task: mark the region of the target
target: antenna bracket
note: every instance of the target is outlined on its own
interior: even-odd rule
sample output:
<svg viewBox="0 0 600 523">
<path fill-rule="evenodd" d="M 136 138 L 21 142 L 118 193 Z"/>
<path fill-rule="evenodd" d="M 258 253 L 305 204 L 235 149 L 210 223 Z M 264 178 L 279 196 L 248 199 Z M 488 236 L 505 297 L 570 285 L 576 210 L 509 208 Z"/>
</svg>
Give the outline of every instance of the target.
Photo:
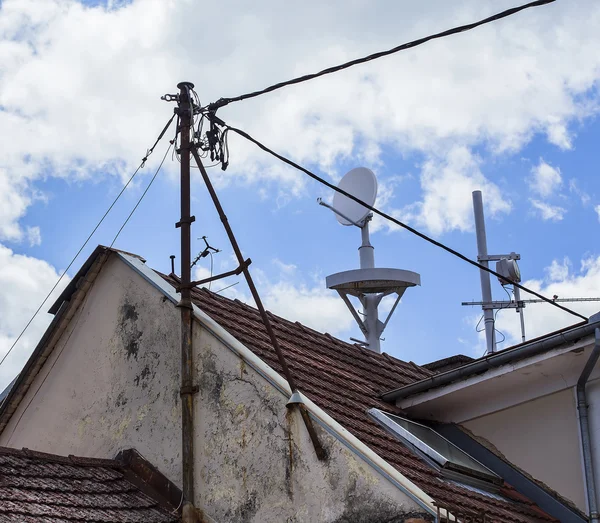
<svg viewBox="0 0 600 523">
<path fill-rule="evenodd" d="M 365 218 L 358 222 L 352 220 L 344 214 L 325 202 L 320 198 L 317 199 L 318 204 L 325 207 L 329 209 L 352 224 L 362 229 L 366 223 L 372 219 L 373 215 L 371 212 Z"/>
<path fill-rule="evenodd" d="M 191 282 L 187 284 L 181 284 L 176 287 L 176 291 L 179 292 L 183 289 L 192 288 L 207 283 L 231 276 L 240 274 L 246 270 L 248 266 L 252 263 L 250 258 L 246 260 L 235 269 L 224 273 L 200 280 Z"/>
</svg>

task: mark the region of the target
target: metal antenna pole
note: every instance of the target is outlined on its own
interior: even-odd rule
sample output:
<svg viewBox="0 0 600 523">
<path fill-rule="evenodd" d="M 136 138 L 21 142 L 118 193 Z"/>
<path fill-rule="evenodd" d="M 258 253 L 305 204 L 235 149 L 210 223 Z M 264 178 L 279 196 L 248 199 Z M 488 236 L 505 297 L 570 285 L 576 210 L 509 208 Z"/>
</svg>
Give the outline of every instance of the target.
<svg viewBox="0 0 600 523">
<path fill-rule="evenodd" d="M 526 341 L 525 329 L 524 318 L 524 314 L 523 307 L 519 307 L 517 310 L 520 316 L 521 332 L 522 338 L 522 342 Z M 521 301 L 520 291 L 519 287 L 513 286 L 515 301 L 517 302 L 517 306 L 520 301 Z"/>
<path fill-rule="evenodd" d="M 481 265 L 488 267 L 488 258 L 487 245 L 483 207 L 481 191 L 473 191 L 472 195 L 477 242 L 478 254 L 478 260 Z M 493 309 L 483 306 L 487 349 L 487 353 L 491 353 L 495 352 L 495 341 L 494 314 Z M 492 293 L 489 273 L 480 269 L 480 274 L 482 294 L 482 301 L 486 304 L 492 301 Z"/>
<path fill-rule="evenodd" d="M 371 213 L 365 218 L 364 223 L 361 227 L 361 233 L 362 243 L 359 248 L 360 266 L 361 269 L 371 269 L 375 267 L 374 256 L 374 248 L 370 242 L 369 223 L 372 217 Z"/>
<path fill-rule="evenodd" d="M 364 296 L 364 313 L 366 318 L 365 322 L 367 331 L 366 341 L 369 349 L 377 353 L 381 353 L 380 340 L 380 336 L 381 332 L 380 327 L 380 323 L 378 316 L 378 306 L 382 298 L 383 294 L 368 294 Z"/>
<path fill-rule="evenodd" d="M 366 294 L 362 300 L 367 334 L 365 338 L 369 349 L 380 354 L 380 350 L 378 307 L 381 298 L 378 295 Z M 369 225 L 372 216 L 370 213 L 365 219 L 361 229 L 361 236 L 362 242 L 359 248 L 360 269 L 372 269 L 375 267 L 374 256 L 374 248 L 370 242 Z"/>
<path fill-rule="evenodd" d="M 181 229 L 181 299 L 178 305 L 181 312 L 181 387 L 180 392 L 182 408 L 182 454 L 183 484 L 183 518 L 185 522 L 194 520 L 194 425 L 194 394 L 199 390 L 193 383 L 192 313 L 193 309 L 190 286 L 191 278 L 191 224 L 195 219 L 190 213 L 190 132 L 192 120 L 192 104 L 190 93 L 194 86 L 191 82 L 181 82 L 177 86 L 180 90 L 177 109 L 180 122 L 181 192 L 181 220 L 175 225 Z"/>
</svg>

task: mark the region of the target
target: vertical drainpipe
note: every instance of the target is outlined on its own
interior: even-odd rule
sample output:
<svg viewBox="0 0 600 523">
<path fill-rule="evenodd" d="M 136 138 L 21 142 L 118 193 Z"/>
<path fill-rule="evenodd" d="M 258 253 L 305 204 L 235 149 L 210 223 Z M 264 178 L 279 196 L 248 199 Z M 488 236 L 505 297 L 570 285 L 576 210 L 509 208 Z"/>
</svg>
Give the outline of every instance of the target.
<svg viewBox="0 0 600 523">
<path fill-rule="evenodd" d="M 595 328 L 595 343 L 591 354 L 587 362 L 577 383 L 576 389 L 577 393 L 577 405 L 580 428 L 584 469 L 586 484 L 590 523 L 599 523 L 599 518 L 594 473 L 594 467 L 591 450 L 591 441 L 588 406 L 586 394 L 586 384 L 600 356 L 600 329 Z"/>
</svg>

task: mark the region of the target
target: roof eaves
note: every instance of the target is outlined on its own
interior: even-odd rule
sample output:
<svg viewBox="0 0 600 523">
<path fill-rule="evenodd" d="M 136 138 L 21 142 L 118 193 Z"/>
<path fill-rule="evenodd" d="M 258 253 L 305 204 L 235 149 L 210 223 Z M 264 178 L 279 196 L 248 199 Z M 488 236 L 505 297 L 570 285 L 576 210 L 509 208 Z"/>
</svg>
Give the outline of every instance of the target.
<svg viewBox="0 0 600 523">
<path fill-rule="evenodd" d="M 159 521 L 163 523 L 174 523 L 181 520 L 178 512 L 181 496 L 180 490 L 132 448 L 122 453 L 130 457 L 124 460 L 55 455 L 23 448 L 0 447 L 0 458 L 7 456 L 9 460 L 0 459 L 3 477 L 17 476 L 18 480 L 5 482 L 3 498 L 12 501 L 0 512 L 1 521 L 21 521 L 22 515 L 32 522 L 36 515 L 45 521 L 84 521 Z M 166 485 L 171 489 L 175 500 L 174 505 L 153 487 Z M 94 481 L 99 487 L 109 481 L 112 487 L 107 491 L 101 488 L 96 491 Z M 93 472 L 81 474 L 82 469 L 94 469 Z M 38 476 L 43 478 L 42 482 L 35 482 Z M 135 463 L 132 467 L 132 455 Z M 27 474 L 28 466 L 32 470 Z M 90 495 L 94 498 L 90 504 Z"/>
<path fill-rule="evenodd" d="M 70 300 L 71 296 L 73 295 L 80 285 L 80 279 L 86 275 L 92 265 L 100 254 L 112 252 L 124 254 L 138 259 L 145 263 L 145 259 L 135 254 L 120 250 L 100 245 L 98 245 L 84 263 L 57 299 L 52 305 L 48 311 L 51 314 L 56 314 L 63 303 Z"/>
<path fill-rule="evenodd" d="M 128 449 L 120 451 L 114 460 L 125 468 L 125 478 L 147 495 L 155 500 L 164 508 L 171 511 L 175 510 L 181 512 L 183 498 L 183 494 L 181 490 L 152 464 L 148 461 L 135 449 Z"/>
<path fill-rule="evenodd" d="M 482 374 L 492 369 L 523 359 L 545 353 L 563 344 L 575 343 L 582 338 L 594 333 L 595 328 L 600 327 L 600 318 L 593 317 L 587 322 L 582 322 L 565 328 L 527 342 L 481 358 L 463 366 L 443 372 L 402 387 L 385 392 L 379 397 L 386 402 L 394 402 L 400 399 L 444 386 L 457 381 L 461 381 L 477 374 Z"/>
<path fill-rule="evenodd" d="M 428 363 L 421 366 L 433 372 L 439 372 L 438 370 L 448 367 L 455 368 L 473 362 L 474 358 L 464 355 L 458 354 Z"/>
</svg>

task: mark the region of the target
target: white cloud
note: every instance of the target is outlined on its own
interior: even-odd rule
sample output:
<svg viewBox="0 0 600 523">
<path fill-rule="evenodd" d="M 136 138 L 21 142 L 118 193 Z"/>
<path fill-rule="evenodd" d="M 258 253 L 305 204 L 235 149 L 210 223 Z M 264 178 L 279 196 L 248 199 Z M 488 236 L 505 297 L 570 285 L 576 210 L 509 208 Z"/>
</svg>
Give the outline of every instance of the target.
<svg viewBox="0 0 600 523">
<path fill-rule="evenodd" d="M 0 244 L 0 312 L 0 359 L 5 355 L 27 322 L 59 277 L 57 271 L 45 261 L 30 257 L 16 254 L 8 248 Z M 51 320 L 51 316 L 45 312 L 68 283 L 69 278 L 65 277 L 11 353 L 0 367 L 0 389 L 6 386 L 20 370 Z"/>
<path fill-rule="evenodd" d="M 587 206 L 591 199 L 590 195 L 579 187 L 578 183 L 576 179 L 569 179 L 569 191 L 579 197 L 581 202 L 583 206 Z"/>
<path fill-rule="evenodd" d="M 247 91 L 481 17 L 513 5 L 509 0 L 486 3 L 468 0 L 460 6 L 439 0 L 410 4 L 388 1 L 374 11 L 369 2 L 305 2 L 283 7 L 273 0 L 247 6 L 238 2 L 202 3 L 195 1 L 135 0 L 91 8 L 71 0 L 4 0 L 0 8 L 0 134 L 12 137 L 0 166 L 11 190 L 0 190 L 0 238 L 16 241 L 24 239 L 18 224 L 30 202 L 28 192 L 42 174 L 72 178 L 126 176 L 172 111 L 158 96 L 175 90 L 177 80 L 194 79 L 203 102 Z M 586 94 L 599 79 L 600 4 L 592 1 L 563 2 L 523 12 L 507 20 L 257 99 L 225 107 L 219 114 L 298 161 L 333 174 L 338 159 L 365 159 L 376 164 L 383 147 L 441 155 L 458 142 L 467 147 L 485 145 L 497 151 L 519 149 L 536 133 L 545 133 L 550 142 L 567 149 L 571 142 L 570 122 L 597 113 L 597 101 Z M 242 139 L 231 136 L 232 164 L 227 176 L 217 173 L 215 183 L 231 183 L 234 174 L 247 181 L 277 183 L 286 194 L 301 195 L 305 182 L 301 175 L 270 159 Z M 226 19 L 226 24 L 205 24 L 198 30 L 199 9 L 203 19 Z M 463 227 L 461 218 L 452 226 Z M 286 202 L 285 193 L 277 201 Z"/>
<path fill-rule="evenodd" d="M 263 304 L 266 309 L 291 321 L 297 321 L 316 330 L 337 335 L 345 333 L 352 327 L 354 320 L 343 302 L 335 292 L 324 287 L 324 278 L 319 277 L 308 283 L 296 277 L 297 267 L 274 258 L 271 263 L 276 266 L 277 271 L 267 273 L 262 269 L 251 266 L 251 272 Z M 240 283 L 223 291 L 222 295 L 245 302 L 254 307 L 255 303 L 245 283 L 244 276 L 240 275 L 213 282 L 212 291 L 218 291 L 236 282 Z M 194 268 L 192 279 L 199 280 L 210 276 L 210 271 L 206 266 L 199 265 Z M 237 261 L 229 256 L 228 263 L 222 266 L 223 272 L 237 266 Z M 210 287 L 206 283 L 203 287 Z"/>
<path fill-rule="evenodd" d="M 600 221 L 600 205 L 596 205 L 594 208 L 594 209 L 598 216 L 598 220 Z"/>
<path fill-rule="evenodd" d="M 511 210 L 511 202 L 503 196 L 498 186 L 486 179 L 480 169 L 480 161 L 466 147 L 453 147 L 445 159 L 433 158 L 424 163 L 421 174 L 421 184 L 423 191 L 423 200 L 407 207 L 400 212 L 401 217 L 427 229 L 436 236 L 451 230 L 469 231 L 473 226 L 472 191 L 482 190 L 484 203 L 488 216 L 492 217 L 507 213 Z"/>
<path fill-rule="evenodd" d="M 291 321 L 297 321 L 318 331 L 338 335 L 350 329 L 354 322 L 353 318 L 343 302 L 336 293 L 321 286 L 315 287 L 310 287 L 303 284 L 297 284 L 287 281 L 279 281 L 266 286 L 261 285 L 261 297 L 264 301 L 265 307 L 275 313 Z"/>
<path fill-rule="evenodd" d="M 560 169 L 553 167 L 540 158 L 539 164 L 531 169 L 531 176 L 529 180 L 529 185 L 532 190 L 540 196 L 546 198 L 552 195 L 562 184 L 562 179 Z"/>
<path fill-rule="evenodd" d="M 26 232 L 27 230 L 27 236 L 29 244 L 31 247 L 40 245 L 42 240 L 41 239 L 41 232 L 39 226 L 35 226 L 31 227 L 27 227 Z"/>
<path fill-rule="evenodd" d="M 545 221 L 561 221 L 566 213 L 567 212 L 565 208 L 559 206 L 555 206 L 535 199 L 530 199 L 530 202 L 533 208 L 535 213 Z"/>
<path fill-rule="evenodd" d="M 23 232 L 18 222 L 20 218 L 24 215 L 31 199 L 27 195 L 26 183 L 22 180 L 12 179 L 6 170 L 0 167 L 0 240 L 20 241 L 23 236 Z"/>
<path fill-rule="evenodd" d="M 568 258 L 561 260 L 553 260 L 550 266 L 546 268 L 547 279 L 543 280 L 533 280 L 525 281 L 522 285 L 549 297 L 556 295 L 561 298 L 600 297 L 600 255 L 581 260 L 580 270 L 574 270 Z M 527 340 L 578 322 L 581 320 L 549 304 L 530 304 L 524 309 Z M 509 338 L 503 347 L 520 342 L 520 325 L 518 315 L 513 310 L 499 312 L 497 326 Z M 568 302 L 561 304 L 587 317 L 600 310 L 600 302 Z M 526 293 L 522 293 L 522 299 L 536 298 Z"/>
<path fill-rule="evenodd" d="M 571 269 L 571 263 L 568 257 L 565 257 L 562 262 L 556 261 L 558 260 L 553 260 L 550 266 L 545 269 L 549 281 L 559 282 L 565 280 L 568 276 Z"/>
<path fill-rule="evenodd" d="M 296 270 L 297 266 L 293 264 L 287 264 L 276 258 L 272 260 L 272 263 L 278 268 L 280 272 L 284 274 L 289 275 L 293 274 Z"/>
<path fill-rule="evenodd" d="M 412 178 L 412 175 L 407 174 L 405 175 L 394 175 L 383 178 L 379 176 L 378 183 L 378 188 L 377 199 L 375 203 L 377 208 L 389 214 L 399 216 L 399 211 L 392 208 L 392 203 L 395 197 L 397 188 L 405 181 Z M 374 233 L 380 230 L 399 230 L 395 226 L 388 221 L 378 215 L 374 214 L 370 226 L 370 232 Z M 375 172 L 377 176 L 377 169 Z"/>
</svg>

